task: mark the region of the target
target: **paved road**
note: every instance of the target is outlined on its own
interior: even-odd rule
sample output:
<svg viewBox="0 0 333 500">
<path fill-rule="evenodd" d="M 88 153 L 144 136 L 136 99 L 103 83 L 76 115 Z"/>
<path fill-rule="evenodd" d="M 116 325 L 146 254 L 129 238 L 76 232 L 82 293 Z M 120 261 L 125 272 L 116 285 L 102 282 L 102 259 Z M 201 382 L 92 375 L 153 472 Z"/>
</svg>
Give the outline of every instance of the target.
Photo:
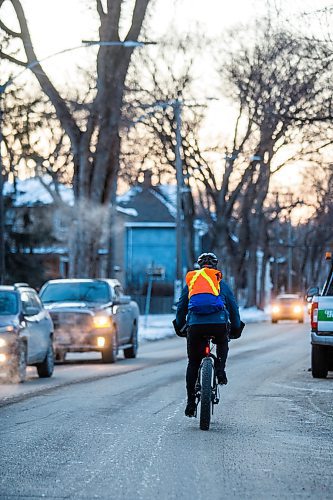
<svg viewBox="0 0 333 500">
<path fill-rule="evenodd" d="M 197 420 L 184 418 L 184 373 L 186 362 L 182 355 L 183 339 L 161 341 L 144 346 L 137 361 L 121 361 L 113 368 L 114 376 L 93 381 L 47 390 L 40 394 L 1 408 L 0 499 L 70 498 L 87 499 L 214 499 L 331 499 L 333 495 L 332 397 L 333 393 L 333 377 L 323 380 L 313 380 L 309 371 L 309 327 L 291 323 L 272 324 L 249 324 L 244 338 L 232 344 L 228 367 L 229 384 L 222 391 L 222 403 L 218 407 L 209 432 L 200 431 Z M 61 367 L 63 371 L 79 367 Z"/>
</svg>

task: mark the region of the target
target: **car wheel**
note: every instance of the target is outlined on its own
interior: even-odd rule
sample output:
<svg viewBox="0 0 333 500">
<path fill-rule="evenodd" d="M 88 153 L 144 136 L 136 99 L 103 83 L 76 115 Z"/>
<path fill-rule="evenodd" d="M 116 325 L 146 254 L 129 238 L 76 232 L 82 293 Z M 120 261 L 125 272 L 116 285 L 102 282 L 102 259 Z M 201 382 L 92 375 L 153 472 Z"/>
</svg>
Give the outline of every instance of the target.
<svg viewBox="0 0 333 500">
<path fill-rule="evenodd" d="M 132 346 L 128 348 L 124 349 L 124 357 L 128 359 L 131 359 L 136 358 L 137 353 L 138 349 L 138 329 L 136 324 L 134 325 L 133 326 L 133 332 L 131 338 Z"/>
<path fill-rule="evenodd" d="M 273 318 L 271 322 L 274 324 L 275 324 L 279 321 L 275 319 L 274 319 Z"/>
<path fill-rule="evenodd" d="M 27 347 L 26 343 L 22 342 L 20 342 L 18 346 L 17 358 L 14 362 L 13 371 L 12 369 L 11 376 L 11 380 L 15 383 L 22 383 L 24 382 L 26 377 L 27 357 Z"/>
<path fill-rule="evenodd" d="M 117 358 L 118 349 L 117 342 L 117 337 L 115 333 L 112 337 L 110 345 L 106 348 L 101 351 L 102 357 L 102 362 L 105 363 L 115 363 Z"/>
<path fill-rule="evenodd" d="M 327 353 L 325 347 L 318 345 L 313 344 L 312 347 L 311 363 L 312 373 L 313 378 L 326 378 L 328 373 Z"/>
<path fill-rule="evenodd" d="M 37 370 L 39 378 L 47 378 L 52 376 L 54 368 L 54 354 L 52 342 L 51 340 L 45 358 L 43 362 L 36 365 Z"/>
</svg>

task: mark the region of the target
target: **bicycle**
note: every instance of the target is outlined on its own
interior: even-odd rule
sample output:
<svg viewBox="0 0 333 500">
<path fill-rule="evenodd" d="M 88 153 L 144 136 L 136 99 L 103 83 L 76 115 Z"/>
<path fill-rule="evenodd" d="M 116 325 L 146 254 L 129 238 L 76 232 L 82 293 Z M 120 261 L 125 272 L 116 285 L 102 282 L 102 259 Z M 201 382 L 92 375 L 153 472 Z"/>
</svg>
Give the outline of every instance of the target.
<svg viewBox="0 0 333 500">
<path fill-rule="evenodd" d="M 205 347 L 205 354 L 201 362 L 198 374 L 198 376 L 195 388 L 196 398 L 196 411 L 195 416 L 197 416 L 197 409 L 200 402 L 200 430 L 209 430 L 211 418 L 214 412 L 214 405 L 218 404 L 220 399 L 219 396 L 219 390 L 215 366 L 217 358 L 211 351 L 211 343 L 212 337 L 208 337 L 205 337 L 207 343 Z"/>
</svg>

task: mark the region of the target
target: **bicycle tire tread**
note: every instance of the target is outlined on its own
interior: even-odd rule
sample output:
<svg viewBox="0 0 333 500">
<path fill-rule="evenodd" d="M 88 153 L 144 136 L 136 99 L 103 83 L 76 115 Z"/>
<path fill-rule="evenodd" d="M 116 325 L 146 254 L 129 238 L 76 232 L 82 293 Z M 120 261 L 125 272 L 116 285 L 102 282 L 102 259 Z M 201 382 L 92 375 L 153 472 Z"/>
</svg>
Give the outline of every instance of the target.
<svg viewBox="0 0 333 500">
<path fill-rule="evenodd" d="M 211 384 L 213 367 L 212 362 L 210 358 L 206 358 L 203 362 L 201 374 L 201 390 L 200 413 L 200 430 L 208 430 L 210 425 L 211 413 L 211 407 L 212 389 Z"/>
</svg>

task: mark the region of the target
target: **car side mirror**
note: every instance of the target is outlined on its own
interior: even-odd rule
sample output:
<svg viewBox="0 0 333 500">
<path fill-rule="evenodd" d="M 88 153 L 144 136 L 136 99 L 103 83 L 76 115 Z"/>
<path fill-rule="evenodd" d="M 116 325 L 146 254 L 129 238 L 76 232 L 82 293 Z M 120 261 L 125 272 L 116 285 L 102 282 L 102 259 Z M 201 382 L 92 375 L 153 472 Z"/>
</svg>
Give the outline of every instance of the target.
<svg viewBox="0 0 333 500">
<path fill-rule="evenodd" d="M 306 298 L 308 299 L 311 298 L 316 295 L 319 295 L 320 292 L 319 287 L 315 286 L 317 287 L 311 287 L 307 290 L 306 294 Z"/>
<path fill-rule="evenodd" d="M 31 306 L 27 306 L 23 308 L 23 312 L 24 316 L 33 316 L 38 314 L 39 313 L 39 309 L 37 307 Z"/>
<path fill-rule="evenodd" d="M 131 297 L 127 295 L 122 295 L 124 296 L 118 297 L 113 301 L 114 305 L 125 305 L 130 303 L 131 299 Z"/>
</svg>

